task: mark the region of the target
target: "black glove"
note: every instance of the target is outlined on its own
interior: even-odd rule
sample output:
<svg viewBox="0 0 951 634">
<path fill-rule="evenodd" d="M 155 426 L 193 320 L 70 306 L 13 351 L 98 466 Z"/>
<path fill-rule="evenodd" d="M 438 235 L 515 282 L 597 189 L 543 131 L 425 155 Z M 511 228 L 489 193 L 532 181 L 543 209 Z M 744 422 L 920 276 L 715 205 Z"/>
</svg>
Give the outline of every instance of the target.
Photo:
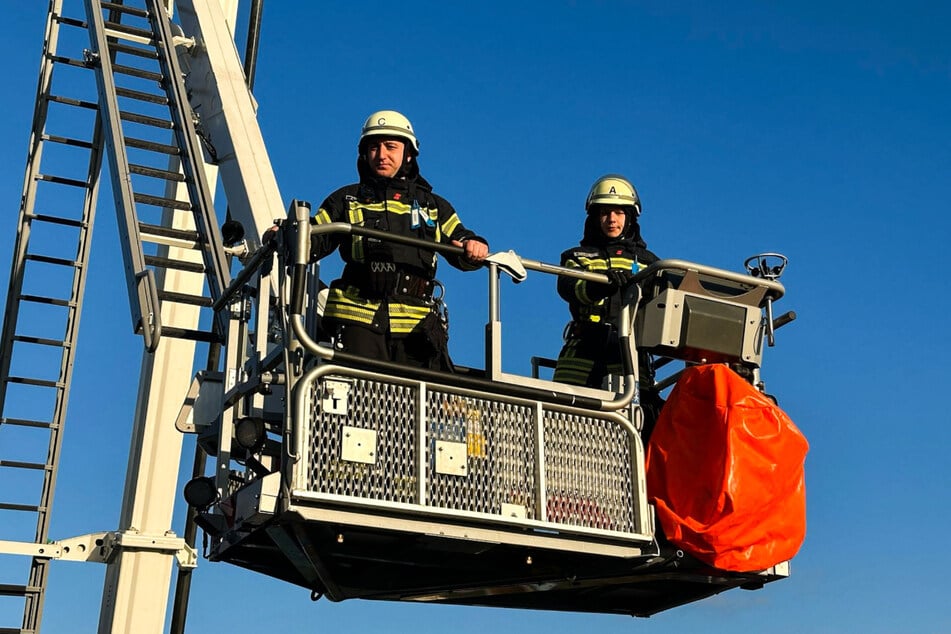
<svg viewBox="0 0 951 634">
<path fill-rule="evenodd" d="M 609 269 L 606 273 L 611 280 L 611 284 L 614 288 L 615 291 L 626 288 L 633 276 L 632 271 L 621 269 Z"/>
<path fill-rule="evenodd" d="M 610 296 L 617 292 L 628 284 L 632 277 L 632 272 L 620 269 L 609 269 L 603 273 L 611 280 L 607 283 L 587 282 L 587 293 L 593 299 L 602 299 Z"/>
</svg>

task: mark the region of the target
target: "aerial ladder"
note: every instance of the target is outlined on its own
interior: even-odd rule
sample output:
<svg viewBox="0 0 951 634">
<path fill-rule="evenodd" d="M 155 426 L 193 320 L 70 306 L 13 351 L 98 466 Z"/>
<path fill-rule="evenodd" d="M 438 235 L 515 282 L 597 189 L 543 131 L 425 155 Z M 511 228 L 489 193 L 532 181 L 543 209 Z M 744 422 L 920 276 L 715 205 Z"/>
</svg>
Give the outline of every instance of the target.
<svg viewBox="0 0 951 634">
<path fill-rule="evenodd" d="M 638 348 L 657 354 L 657 368 L 672 359 L 688 366 L 710 360 L 742 366 L 759 386 L 763 347 L 793 314 L 774 319 L 771 307 L 786 291 L 778 281 L 782 266 L 758 260 L 743 274 L 667 259 L 640 273 L 618 325 L 627 360 L 625 374 L 603 389 L 573 387 L 502 371 L 501 280 L 531 273 L 605 278 L 502 252 L 489 257 L 485 366 L 445 375 L 357 358 L 329 347 L 316 325 L 320 267 L 307 262 L 309 240 L 320 231 L 372 235 L 372 229 L 347 225 L 311 228 L 307 203 L 294 201 L 286 212 L 255 119 L 255 105 L 233 42 L 236 2 L 178 1 L 175 16 L 160 0 L 84 1 L 85 16 L 64 17 L 61 0 L 51 0 L 0 354 L 0 469 L 36 479 L 36 498 L 0 500 L 0 512 L 30 521 L 3 524 L 0 554 L 29 562 L 25 583 L 0 583 L 0 593 L 25 599 L 22 624 L 0 632 L 38 632 L 48 567 L 54 559 L 77 559 L 107 564 L 99 632 L 160 632 L 168 593 L 157 587 L 180 567 L 171 631 L 183 632 L 195 525 L 210 539 L 209 557 L 288 581 L 334 601 L 355 598 L 606 612 L 645 616 L 731 588 L 760 586 L 788 575 L 784 561 L 767 569 L 733 574 L 700 564 L 659 537 L 644 486 L 644 413 L 638 403 Z M 142 335 L 145 351 L 119 529 L 50 542 L 48 531 L 102 164 L 107 164 L 119 230 L 133 329 Z M 184 492 L 193 520 L 180 538 L 170 528 L 183 432 L 197 435 L 195 474 Z M 247 231 L 223 239 L 212 198 L 217 169 L 226 192 L 229 218 Z M 62 288 L 33 289 L 30 274 L 39 265 L 67 270 Z M 29 331 L 34 306 L 59 309 L 63 315 L 50 332 Z M 82 110 L 90 123 L 81 137 L 54 128 L 60 107 L 70 121 Z M 55 350 L 49 370 L 17 366 L 35 347 Z M 44 188 L 75 189 L 73 205 L 43 206 Z M 87 77 L 67 84 L 78 96 L 55 88 L 66 69 Z M 704 308 L 690 313 L 666 308 L 671 296 Z M 72 240 L 39 241 L 46 226 L 70 233 Z M 64 29 L 85 41 L 68 54 L 61 46 Z M 83 155 L 83 160 L 55 161 L 54 147 Z M 277 219 L 280 229 L 267 246 L 258 239 Z M 11 430 L 35 433 L 40 440 L 6 439 Z M 45 400 L 17 393 L 26 389 L 50 394 Z M 662 388 L 676 384 L 677 371 L 661 381 Z M 197 352 L 205 368 L 192 376 Z M 232 276 L 233 255 L 241 260 L 240 272 Z"/>
<path fill-rule="evenodd" d="M 173 483 L 162 496 L 152 483 L 173 480 L 182 446 L 178 433 L 156 422 L 187 388 L 197 341 L 209 346 L 210 358 L 224 340 L 224 317 L 208 310 L 229 280 L 229 261 L 222 244 L 212 199 L 213 170 L 207 175 L 196 115 L 188 103 L 176 47 L 193 44 L 172 31 L 168 9 L 163 2 L 85 2 L 85 9 L 67 1 L 73 15 L 65 15 L 62 0 L 49 2 L 46 32 L 3 330 L 0 435 L 0 469 L 11 474 L 4 487 L 1 553 L 30 562 L 24 583 L 0 583 L 1 594 L 24 599 L 22 624 L 1 631 L 34 632 L 39 630 L 48 566 L 52 559 L 91 558 L 109 563 L 101 631 L 147 631 L 161 626 L 166 601 L 151 588 L 135 589 L 134 580 L 122 578 L 122 560 L 136 557 L 139 571 L 152 560 L 160 577 L 168 578 L 169 561 L 175 559 L 186 569 L 194 565 L 193 550 L 168 530 L 175 496 Z M 157 456 L 156 462 L 134 461 L 128 479 L 121 529 L 49 544 L 48 529 L 77 340 L 101 168 L 105 161 L 110 175 L 134 330 L 142 334 L 146 350 L 132 452 Z M 215 6 L 220 27 L 227 30 L 221 7 Z M 136 594 L 153 607 L 136 606 Z"/>
</svg>

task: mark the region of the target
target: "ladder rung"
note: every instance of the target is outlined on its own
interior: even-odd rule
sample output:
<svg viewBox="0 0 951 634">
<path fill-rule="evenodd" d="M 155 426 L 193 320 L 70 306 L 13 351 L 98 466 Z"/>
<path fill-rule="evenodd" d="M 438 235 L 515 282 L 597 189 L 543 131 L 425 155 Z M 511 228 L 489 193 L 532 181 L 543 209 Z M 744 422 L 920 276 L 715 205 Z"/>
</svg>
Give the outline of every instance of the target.
<svg viewBox="0 0 951 634">
<path fill-rule="evenodd" d="M 6 584 L 0 584 L 0 596 L 26 596 L 28 593 L 28 586 L 24 585 Z M 21 630 L 9 630 L 12 632 L 18 632 Z"/>
<path fill-rule="evenodd" d="M 162 94 L 155 94 L 121 87 L 117 87 L 116 90 L 117 95 L 121 97 L 126 97 L 140 101 L 163 105 L 168 105 L 168 99 L 166 95 Z"/>
<path fill-rule="evenodd" d="M 216 343 L 225 343 L 222 336 L 214 332 L 201 331 L 167 326 L 163 325 L 162 330 L 162 336 L 167 337 L 201 342 Z"/>
<path fill-rule="evenodd" d="M 151 30 L 131 26 L 114 22 L 105 22 L 104 25 L 106 29 L 139 37 L 150 39 L 154 36 Z"/>
<path fill-rule="evenodd" d="M 193 206 L 187 201 L 182 201 L 143 194 L 136 193 L 134 196 L 134 201 L 144 204 L 165 208 L 169 208 L 185 210 L 191 210 Z"/>
<path fill-rule="evenodd" d="M 98 103 L 57 95 L 49 95 L 48 101 L 85 108 L 93 110 L 98 110 Z"/>
<path fill-rule="evenodd" d="M 15 461 L 0 460 L 0 467 L 15 468 L 34 470 L 45 470 L 49 468 L 45 463 L 39 463 Z"/>
<path fill-rule="evenodd" d="M 71 346 L 67 341 L 24 335 L 14 335 L 13 341 L 18 342 L 36 344 L 67 348 Z"/>
<path fill-rule="evenodd" d="M 0 510 L 24 511 L 31 512 L 36 512 L 40 510 L 40 507 L 35 505 L 14 504 L 10 503 L 0 503 Z"/>
<path fill-rule="evenodd" d="M 65 387 L 65 383 L 59 381 L 55 381 L 25 377 L 8 376 L 5 380 L 9 383 L 13 383 L 36 386 L 40 387 L 61 388 Z"/>
<path fill-rule="evenodd" d="M 87 28 L 87 24 L 85 21 L 60 15 L 55 15 L 54 17 L 55 21 L 61 24 L 83 28 L 83 29 Z"/>
<path fill-rule="evenodd" d="M 160 301 L 169 301 L 175 303 L 207 307 L 210 307 L 213 303 L 213 299 L 202 296 L 191 295 L 166 291 L 159 291 L 158 296 Z M 163 325 L 163 331 L 165 330 Z"/>
<path fill-rule="evenodd" d="M 185 182 L 185 177 L 182 173 L 134 164 L 129 164 L 129 169 L 131 173 L 173 181 L 180 182 Z"/>
<path fill-rule="evenodd" d="M 25 301 L 69 307 L 76 306 L 74 301 L 56 298 L 52 298 L 41 296 L 25 294 L 20 295 L 20 300 Z"/>
<path fill-rule="evenodd" d="M 114 73 L 118 73 L 155 81 L 161 83 L 164 79 L 162 74 L 156 72 L 118 64 L 114 64 L 113 69 Z"/>
<path fill-rule="evenodd" d="M 103 9 L 107 9 L 144 18 L 148 18 L 148 12 L 144 9 L 137 8 L 111 2 L 104 1 L 100 3 Z"/>
<path fill-rule="evenodd" d="M 140 222 L 139 227 L 141 234 L 148 234 L 186 241 L 198 242 L 199 238 L 199 234 L 193 230 L 177 229 L 158 225 L 154 225 Z"/>
<path fill-rule="evenodd" d="M 150 255 L 145 255 L 145 264 L 160 268 L 171 269 L 199 273 L 205 273 L 205 268 L 203 263 L 178 260 Z"/>
<path fill-rule="evenodd" d="M 151 141 L 129 137 L 125 137 L 124 140 L 126 145 L 130 147 L 163 153 L 163 154 L 174 155 L 179 155 L 181 150 L 177 147 L 178 146 L 158 143 Z"/>
<path fill-rule="evenodd" d="M 136 46 L 123 42 L 113 41 L 108 43 L 109 49 L 117 53 L 124 53 L 148 59 L 158 59 L 158 53 L 153 49 Z"/>
<path fill-rule="evenodd" d="M 50 55 L 49 59 L 55 63 L 60 64 L 81 68 L 90 68 L 89 64 L 85 61 L 57 55 Z"/>
<path fill-rule="evenodd" d="M 65 266 L 77 267 L 81 266 L 81 263 L 75 260 L 54 257 L 36 254 L 28 254 L 24 256 L 26 260 Z"/>
<path fill-rule="evenodd" d="M 44 174 L 38 174 L 35 178 L 39 181 L 43 181 L 84 188 L 88 187 L 87 182 L 76 179 L 74 179 Z"/>
<path fill-rule="evenodd" d="M 46 141 L 89 149 L 93 149 L 93 145 L 91 142 L 87 141 L 52 135 L 44 134 L 41 138 Z"/>
<path fill-rule="evenodd" d="M 27 214 L 26 216 L 35 221 L 39 221 L 69 226 L 79 228 L 86 226 L 83 221 L 69 218 L 65 218 L 44 214 Z"/>
<path fill-rule="evenodd" d="M 4 424 L 23 427 L 42 428 L 48 429 L 53 428 L 53 424 L 49 422 L 12 418 L 0 418 L 0 424 Z"/>
<path fill-rule="evenodd" d="M 120 111 L 120 118 L 123 120 L 164 129 L 174 129 L 174 124 L 170 121 L 155 117 L 124 111 Z"/>
</svg>

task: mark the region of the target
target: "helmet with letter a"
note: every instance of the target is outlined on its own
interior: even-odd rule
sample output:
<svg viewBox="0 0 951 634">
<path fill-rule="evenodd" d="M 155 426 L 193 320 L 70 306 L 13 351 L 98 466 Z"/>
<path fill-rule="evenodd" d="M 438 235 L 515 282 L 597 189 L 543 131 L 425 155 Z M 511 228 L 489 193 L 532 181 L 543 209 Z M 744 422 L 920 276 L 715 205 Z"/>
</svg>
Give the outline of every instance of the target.
<svg viewBox="0 0 951 634">
<path fill-rule="evenodd" d="M 373 113 L 368 117 L 363 125 L 359 142 L 360 153 L 364 154 L 365 143 L 368 138 L 376 136 L 395 138 L 406 143 L 407 153 L 413 156 L 419 155 L 419 143 L 409 119 L 397 111 L 389 110 L 382 110 Z"/>
<path fill-rule="evenodd" d="M 590 190 L 585 203 L 585 209 L 590 214 L 597 210 L 599 206 L 620 207 L 633 212 L 632 220 L 637 218 L 641 212 L 641 204 L 636 190 L 629 180 L 617 174 L 608 174 L 596 180 Z"/>
</svg>

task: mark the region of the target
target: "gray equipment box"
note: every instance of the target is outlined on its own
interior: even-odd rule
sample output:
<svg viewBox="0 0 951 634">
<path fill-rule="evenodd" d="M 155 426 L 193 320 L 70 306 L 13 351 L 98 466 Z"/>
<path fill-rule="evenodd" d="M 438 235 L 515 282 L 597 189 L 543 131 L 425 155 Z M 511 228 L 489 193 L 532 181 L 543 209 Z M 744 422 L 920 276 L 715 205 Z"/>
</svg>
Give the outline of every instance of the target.
<svg viewBox="0 0 951 634">
<path fill-rule="evenodd" d="M 761 357 L 762 306 L 765 300 L 767 288 L 760 279 L 750 277 L 748 282 L 703 274 L 694 268 L 677 271 L 662 269 L 642 283 L 644 297 L 636 316 L 635 329 L 638 348 L 659 355 L 697 363 L 741 362 L 747 365 L 759 366 Z"/>
</svg>

